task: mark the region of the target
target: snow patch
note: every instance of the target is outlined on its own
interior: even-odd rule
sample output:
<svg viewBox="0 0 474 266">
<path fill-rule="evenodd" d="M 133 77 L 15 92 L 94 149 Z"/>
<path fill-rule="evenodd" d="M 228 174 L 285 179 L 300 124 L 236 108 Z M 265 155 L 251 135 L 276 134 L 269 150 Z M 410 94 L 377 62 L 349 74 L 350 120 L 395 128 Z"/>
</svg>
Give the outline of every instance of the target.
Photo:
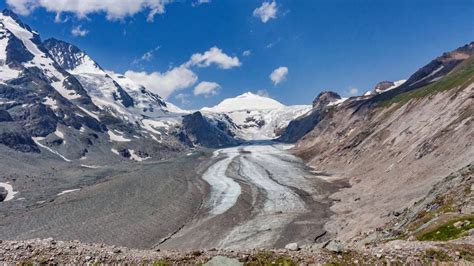
<svg viewBox="0 0 474 266">
<path fill-rule="evenodd" d="M 56 130 L 54 133 L 55 135 L 62 139 L 64 139 L 64 135 L 57 127 Z"/>
<path fill-rule="evenodd" d="M 111 130 L 107 131 L 107 132 L 111 141 L 122 142 L 129 142 L 132 140 L 122 137 L 124 136 L 116 134 Z"/>
<path fill-rule="evenodd" d="M 119 155 L 121 154 L 117 151 L 119 150 L 117 150 L 113 148 L 112 147 L 111 152 L 117 155 Z"/>
<path fill-rule="evenodd" d="M 56 100 L 50 97 L 45 97 L 43 103 L 44 105 L 48 106 L 54 111 L 58 109 L 59 109 L 58 105 Z"/>
<path fill-rule="evenodd" d="M 65 194 L 70 193 L 81 190 L 79 189 L 72 189 L 68 190 L 65 190 L 57 194 L 57 196 L 60 196 Z"/>
<path fill-rule="evenodd" d="M 152 157 L 149 157 L 143 158 L 137 155 L 134 150 L 129 150 L 131 155 L 130 159 L 137 161 L 144 161 L 151 158 Z"/>
<path fill-rule="evenodd" d="M 335 101 L 331 102 L 326 106 L 336 106 L 341 104 L 347 100 L 349 99 L 347 98 L 342 98 Z"/>
<path fill-rule="evenodd" d="M 98 121 L 100 121 L 99 116 L 95 114 L 80 106 L 78 106 L 83 112 L 92 117 Z"/>
<path fill-rule="evenodd" d="M 82 164 L 80 165 L 85 168 L 96 169 L 101 168 L 101 166 L 92 165 L 88 165 Z"/>
<path fill-rule="evenodd" d="M 48 147 L 47 146 L 40 143 L 41 140 L 45 140 L 44 139 L 43 137 L 32 137 L 33 141 L 39 146 L 49 151 L 54 154 L 55 154 L 61 158 L 65 161 L 67 162 L 71 162 L 71 160 L 62 155 L 58 152 Z"/>
<path fill-rule="evenodd" d="M 5 199 L 3 200 L 4 202 L 12 200 L 14 197 L 18 192 L 14 191 L 12 185 L 8 184 L 10 183 L 0 182 L 0 187 L 2 187 L 7 191 L 7 195 Z"/>
</svg>

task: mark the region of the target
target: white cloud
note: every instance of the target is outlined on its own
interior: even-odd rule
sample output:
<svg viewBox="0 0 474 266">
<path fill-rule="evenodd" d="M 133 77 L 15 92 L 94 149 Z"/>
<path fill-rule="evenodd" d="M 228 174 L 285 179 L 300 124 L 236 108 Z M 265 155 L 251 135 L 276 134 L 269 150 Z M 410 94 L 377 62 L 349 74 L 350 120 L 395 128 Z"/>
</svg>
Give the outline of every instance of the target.
<svg viewBox="0 0 474 266">
<path fill-rule="evenodd" d="M 34 9 L 42 7 L 50 12 L 61 13 L 72 13 L 80 18 L 84 18 L 88 15 L 94 13 L 105 13 L 108 19 L 113 20 L 122 19 L 143 11 L 148 11 L 147 21 L 153 21 L 155 14 L 163 14 L 165 11 L 165 6 L 174 0 L 6 0 L 7 3 L 14 11 L 23 15 L 29 15 Z"/>
<path fill-rule="evenodd" d="M 260 18 L 263 23 L 267 23 L 270 19 L 274 19 L 276 18 L 277 10 L 278 9 L 275 1 L 271 2 L 264 2 L 260 7 L 256 8 L 253 12 L 253 16 L 258 17 Z"/>
<path fill-rule="evenodd" d="M 198 0 L 192 3 L 193 8 L 194 7 L 196 7 L 203 4 L 207 4 L 211 2 L 211 0 Z"/>
<path fill-rule="evenodd" d="M 349 95 L 357 95 L 359 91 L 357 88 L 350 88 L 348 91 Z"/>
<path fill-rule="evenodd" d="M 71 34 L 74 36 L 78 37 L 82 37 L 86 36 L 89 32 L 88 30 L 84 29 L 83 30 L 81 25 L 78 26 L 73 28 L 72 27 Z"/>
<path fill-rule="evenodd" d="M 270 97 L 269 92 L 265 89 L 260 89 L 262 90 L 258 90 L 256 93 L 257 95 L 265 97 Z"/>
<path fill-rule="evenodd" d="M 246 57 L 251 55 L 251 51 L 250 50 L 246 50 L 241 54 Z"/>
<path fill-rule="evenodd" d="M 190 68 L 194 66 L 203 67 L 207 67 L 213 64 L 217 65 L 220 69 L 228 69 L 242 65 L 237 57 L 231 57 L 222 52 L 222 50 L 216 47 L 213 47 L 203 54 L 197 53 L 191 56 L 190 60 L 183 64 L 177 67 L 175 67 L 163 73 L 159 72 L 154 72 L 150 73 L 144 72 L 136 72 L 132 70 L 128 70 L 124 75 L 131 79 L 137 83 L 158 94 L 166 100 L 172 93 L 181 89 L 187 88 L 197 83 L 198 77 Z M 206 96 L 214 95 L 217 89 L 210 86 L 210 82 L 201 82 L 195 89 L 195 95 L 203 94 Z M 145 60 L 150 59 L 151 56 L 146 53 L 138 60 Z M 155 50 L 159 49 L 158 46 Z M 220 87 L 216 82 L 215 84 Z"/>
<path fill-rule="evenodd" d="M 275 69 L 269 76 L 275 86 L 285 80 L 288 73 L 288 68 L 286 67 L 280 67 L 276 69 Z"/>
<path fill-rule="evenodd" d="M 132 63 L 135 64 L 137 64 L 143 61 L 147 61 L 147 62 L 151 61 L 154 57 L 155 52 L 156 52 L 162 47 L 158 46 L 150 50 L 145 53 L 139 58 L 134 59 Z"/>
<path fill-rule="evenodd" d="M 240 66 L 241 64 L 238 57 L 231 57 L 224 53 L 219 48 L 214 46 L 207 51 L 203 54 L 199 53 L 193 54 L 190 59 L 186 64 L 186 66 L 190 66 L 207 67 L 212 64 L 216 64 L 219 68 L 224 69 L 228 69 Z"/>
<path fill-rule="evenodd" d="M 165 99 L 166 99 L 175 91 L 189 87 L 193 85 L 197 82 L 198 78 L 196 74 L 184 66 L 180 66 L 169 70 L 163 73 L 157 72 L 148 73 L 146 72 L 137 72 L 129 70 L 124 75 L 137 83 L 158 94 Z"/>
<path fill-rule="evenodd" d="M 182 93 L 178 93 L 174 98 L 180 102 L 180 104 L 185 105 L 183 104 L 187 104 L 191 101 L 188 100 L 189 96 L 189 94 Z"/>
<path fill-rule="evenodd" d="M 202 81 L 204 82 L 200 82 L 195 88 L 194 91 L 194 95 L 203 95 L 207 97 L 211 96 L 216 95 L 218 90 L 221 86 L 217 83 L 213 82 Z"/>
</svg>

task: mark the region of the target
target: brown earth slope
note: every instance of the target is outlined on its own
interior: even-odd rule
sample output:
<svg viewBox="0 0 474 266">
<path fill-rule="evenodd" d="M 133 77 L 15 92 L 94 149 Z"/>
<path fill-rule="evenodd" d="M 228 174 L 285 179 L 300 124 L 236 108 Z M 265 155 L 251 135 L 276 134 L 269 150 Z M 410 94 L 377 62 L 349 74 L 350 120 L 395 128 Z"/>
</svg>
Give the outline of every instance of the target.
<svg viewBox="0 0 474 266">
<path fill-rule="evenodd" d="M 337 235 L 337 239 L 353 244 L 362 243 L 364 238 L 398 216 L 405 208 L 410 207 L 426 195 L 435 184 L 450 174 L 470 164 L 474 157 L 474 128 L 473 124 L 474 104 L 474 44 L 471 43 L 450 53 L 446 53 L 418 71 L 401 87 L 371 98 L 363 97 L 348 100 L 342 104 L 328 107 L 318 124 L 296 144 L 295 151 L 315 170 L 329 173 L 342 178 L 348 178 L 352 186 L 333 195 L 338 202 L 331 209 L 336 213 L 326 227 L 329 232 Z"/>
</svg>

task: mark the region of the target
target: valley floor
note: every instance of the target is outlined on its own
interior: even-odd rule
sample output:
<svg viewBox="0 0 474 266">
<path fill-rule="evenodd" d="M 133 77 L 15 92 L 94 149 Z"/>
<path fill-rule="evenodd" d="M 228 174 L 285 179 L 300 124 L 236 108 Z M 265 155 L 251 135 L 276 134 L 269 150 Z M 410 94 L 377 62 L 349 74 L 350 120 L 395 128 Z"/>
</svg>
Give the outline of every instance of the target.
<svg viewBox="0 0 474 266">
<path fill-rule="evenodd" d="M 206 151 L 195 151 L 167 161 L 146 161 L 138 163 L 127 163 L 95 168 L 68 165 L 49 178 L 38 176 L 29 168 L 23 176 L 19 171 L 13 187 L 18 193 L 12 201 L 0 203 L 0 240 L 22 240 L 51 237 L 61 240 L 75 240 L 139 248 L 153 248 L 187 250 L 202 248 L 230 248 L 234 249 L 253 248 L 283 248 L 287 243 L 296 242 L 301 245 L 325 241 L 330 237 L 323 228 L 332 213 L 329 209 L 331 201 L 327 198 L 341 187 L 342 183 L 325 181 L 322 177 L 314 175 L 301 161 L 287 150 L 292 146 L 266 141 L 248 143 L 240 146 L 217 150 L 212 155 Z M 56 182 L 65 179 L 88 179 L 88 184 L 69 184 L 66 188 Z M 94 181 L 87 177 L 97 177 Z M 52 171 L 45 167 L 44 172 Z"/>
</svg>

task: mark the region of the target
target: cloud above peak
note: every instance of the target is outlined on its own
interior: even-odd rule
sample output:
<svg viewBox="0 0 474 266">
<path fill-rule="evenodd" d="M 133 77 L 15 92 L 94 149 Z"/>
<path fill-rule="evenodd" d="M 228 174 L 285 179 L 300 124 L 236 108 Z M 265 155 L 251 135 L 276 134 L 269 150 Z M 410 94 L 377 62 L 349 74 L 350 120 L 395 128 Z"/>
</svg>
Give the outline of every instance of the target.
<svg viewBox="0 0 474 266">
<path fill-rule="evenodd" d="M 208 67 L 212 65 L 216 65 L 221 69 L 228 69 L 242 65 L 237 57 L 232 57 L 226 54 L 220 49 L 216 47 L 212 47 L 207 51 L 203 53 L 194 53 L 189 60 L 179 66 L 172 68 L 165 72 L 159 72 L 157 71 L 149 73 L 144 71 L 138 72 L 129 69 L 124 75 L 137 83 L 158 94 L 165 99 L 175 92 L 193 86 L 198 80 L 197 74 L 192 71 L 192 67 Z M 217 94 L 217 90 L 222 86 L 214 82 L 209 82 L 203 81 L 196 86 L 194 90 L 194 96 L 203 95 L 207 97 Z M 146 60 L 152 56 L 145 53 L 140 60 Z M 152 50 L 154 51 L 158 50 L 159 46 Z"/>
<path fill-rule="evenodd" d="M 269 76 L 274 85 L 278 85 L 280 83 L 285 80 L 288 73 L 288 68 L 283 66 L 274 70 Z"/>
<path fill-rule="evenodd" d="M 232 57 L 226 54 L 220 49 L 218 47 L 214 46 L 207 51 L 202 54 L 198 53 L 193 54 L 190 59 L 185 65 L 189 66 L 208 67 L 213 64 L 217 65 L 220 69 L 229 69 L 235 67 L 240 67 L 241 63 L 238 57 Z"/>
<path fill-rule="evenodd" d="M 174 0 L 86 0 L 7 0 L 6 2 L 14 11 L 23 15 L 27 15 L 37 8 L 43 8 L 50 12 L 53 12 L 57 14 L 66 13 L 71 13 L 80 18 L 85 18 L 87 15 L 95 13 L 105 13 L 107 18 L 110 20 L 117 20 L 134 15 L 137 13 L 148 10 L 147 21 L 153 21 L 155 14 L 163 14 L 165 11 L 165 6 Z"/>
<path fill-rule="evenodd" d="M 198 78 L 194 72 L 187 68 L 183 66 L 179 66 L 171 69 L 163 73 L 159 72 L 153 72 L 149 73 L 145 72 L 136 72 L 131 70 L 127 71 L 124 75 L 132 80 L 137 83 L 145 87 L 153 92 L 158 94 L 165 99 L 166 99 L 175 91 L 187 88 L 193 85 L 197 82 Z"/>
<path fill-rule="evenodd" d="M 263 23 L 267 22 L 271 19 L 276 19 L 277 16 L 276 16 L 278 8 L 276 3 L 277 2 L 274 1 L 270 2 L 264 2 L 260 7 L 256 8 L 253 12 L 253 16 L 258 17 L 260 18 Z"/>
<path fill-rule="evenodd" d="M 86 36 L 89 32 L 89 31 L 85 29 L 84 30 L 80 24 L 79 26 L 77 26 L 73 28 L 72 27 L 71 34 L 74 36 L 78 37 L 82 37 Z"/>
<path fill-rule="evenodd" d="M 195 87 L 194 91 L 194 95 L 196 96 L 200 95 L 204 95 L 205 97 L 209 97 L 217 94 L 218 90 L 221 86 L 217 83 L 216 82 L 212 82 L 202 81 Z"/>
</svg>

